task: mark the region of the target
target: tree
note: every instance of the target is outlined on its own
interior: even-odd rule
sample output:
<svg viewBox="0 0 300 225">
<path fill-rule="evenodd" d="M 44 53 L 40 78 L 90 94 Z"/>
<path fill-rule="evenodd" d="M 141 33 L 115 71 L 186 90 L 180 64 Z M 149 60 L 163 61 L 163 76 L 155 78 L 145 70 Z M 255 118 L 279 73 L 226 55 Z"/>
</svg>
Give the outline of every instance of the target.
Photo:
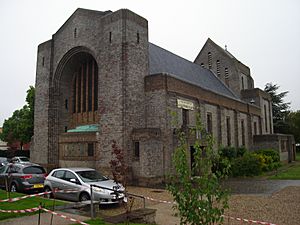
<svg viewBox="0 0 300 225">
<path fill-rule="evenodd" d="M 284 99 L 288 93 L 288 91 L 283 91 L 285 92 L 278 93 L 278 89 L 281 87 L 276 84 L 268 83 L 265 86 L 264 91 L 271 95 L 272 103 L 272 108 L 273 118 L 274 132 L 277 133 L 288 133 L 289 131 L 288 123 L 286 121 L 287 116 L 289 112 L 290 104 L 290 102 L 284 102 Z"/>
<path fill-rule="evenodd" d="M 170 184 L 168 184 L 167 188 L 173 196 L 176 202 L 175 209 L 178 209 L 180 218 L 180 224 L 187 224 L 196 225 L 200 224 L 204 225 L 221 224 L 223 220 L 223 216 L 225 208 L 228 208 L 228 193 L 222 189 L 219 180 L 222 177 L 221 174 L 217 174 L 212 171 L 212 163 L 214 158 L 217 157 L 217 152 L 213 150 L 213 144 L 214 142 L 212 136 L 207 133 L 201 124 L 200 115 L 197 116 L 196 128 L 189 131 L 182 129 L 177 129 L 178 146 L 175 150 L 173 157 L 173 161 L 175 169 L 174 174 L 170 176 Z M 191 169 L 188 161 L 188 151 L 189 147 L 187 140 L 189 134 L 197 138 L 193 147 L 194 151 L 193 155 L 194 161 L 191 166 Z"/>
<path fill-rule="evenodd" d="M 295 139 L 296 144 L 297 143 L 300 143 L 300 110 L 294 112 L 290 112 L 287 118 L 287 119 L 289 126 L 289 133 L 293 134 Z"/>
<path fill-rule="evenodd" d="M 20 146 L 22 150 L 22 147 L 25 142 L 26 143 L 30 142 L 33 135 L 34 110 L 34 99 L 35 91 L 34 87 L 30 86 L 30 87 L 27 91 L 26 102 L 28 103 L 22 107 L 24 108 L 17 110 L 15 110 L 12 116 L 4 121 L 3 126 L 3 131 L 0 137 L 2 140 L 7 142 L 10 144 L 14 142 L 20 142 Z"/>
</svg>

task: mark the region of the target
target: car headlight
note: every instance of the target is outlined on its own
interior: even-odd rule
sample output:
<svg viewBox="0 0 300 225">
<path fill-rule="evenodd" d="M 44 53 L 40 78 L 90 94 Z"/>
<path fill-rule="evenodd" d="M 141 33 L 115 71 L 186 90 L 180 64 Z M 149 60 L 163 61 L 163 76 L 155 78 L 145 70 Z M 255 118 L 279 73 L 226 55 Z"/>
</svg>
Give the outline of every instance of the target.
<svg viewBox="0 0 300 225">
<path fill-rule="evenodd" d="M 92 187 L 93 191 L 103 193 L 107 192 L 103 189 L 98 187 L 93 187 L 93 189 Z"/>
</svg>

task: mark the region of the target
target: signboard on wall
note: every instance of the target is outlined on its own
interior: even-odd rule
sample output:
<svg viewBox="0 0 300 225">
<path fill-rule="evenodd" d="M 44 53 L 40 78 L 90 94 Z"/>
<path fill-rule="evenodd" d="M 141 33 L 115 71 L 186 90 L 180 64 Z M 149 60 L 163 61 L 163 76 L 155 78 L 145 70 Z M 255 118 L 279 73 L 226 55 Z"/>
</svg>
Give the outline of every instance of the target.
<svg viewBox="0 0 300 225">
<path fill-rule="evenodd" d="M 194 103 L 190 101 L 179 99 L 177 99 L 177 107 L 180 108 L 186 109 L 189 110 L 194 110 Z"/>
</svg>

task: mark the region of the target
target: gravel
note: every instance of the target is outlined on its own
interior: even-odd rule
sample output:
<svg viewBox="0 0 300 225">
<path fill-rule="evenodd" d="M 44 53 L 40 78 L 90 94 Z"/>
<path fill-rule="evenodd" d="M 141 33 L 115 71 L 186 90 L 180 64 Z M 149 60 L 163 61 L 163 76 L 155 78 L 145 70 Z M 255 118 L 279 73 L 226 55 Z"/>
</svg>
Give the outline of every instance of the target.
<svg viewBox="0 0 300 225">
<path fill-rule="evenodd" d="M 300 225 L 300 186 L 290 186 L 272 194 L 267 195 L 247 194 L 235 194 L 230 196 L 229 203 L 229 209 L 225 211 L 225 215 L 237 218 L 241 218 L 255 220 L 257 221 L 273 223 L 279 225 Z M 146 207 L 157 209 L 156 224 L 169 225 L 179 224 L 179 218 L 176 217 L 174 211 L 172 211 L 172 204 L 162 203 L 146 200 Z M 128 192 L 145 196 L 160 200 L 172 201 L 172 197 L 166 190 L 158 189 L 135 187 L 128 187 Z M 101 209 L 102 216 L 106 216 L 115 215 L 125 211 L 124 207 L 118 207 L 112 208 L 110 207 Z M 143 207 L 143 201 L 135 197 L 133 205 L 133 209 Z M 238 221 L 229 219 L 225 219 L 224 224 L 244 224 Z"/>
</svg>

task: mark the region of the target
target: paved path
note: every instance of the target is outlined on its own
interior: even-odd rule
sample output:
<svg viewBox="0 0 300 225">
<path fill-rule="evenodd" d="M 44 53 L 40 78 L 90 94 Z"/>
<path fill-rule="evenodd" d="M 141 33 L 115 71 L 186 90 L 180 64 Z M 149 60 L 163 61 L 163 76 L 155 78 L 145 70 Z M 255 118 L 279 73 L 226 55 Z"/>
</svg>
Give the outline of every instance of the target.
<svg viewBox="0 0 300 225">
<path fill-rule="evenodd" d="M 266 195 L 270 195 L 281 190 L 286 187 L 291 186 L 300 186 L 300 180 L 267 180 L 247 179 L 230 179 L 225 182 L 223 186 L 230 189 L 232 194 L 247 194 Z"/>
<path fill-rule="evenodd" d="M 8 219 L 9 220 L 0 221 L 0 225 L 38 225 L 38 215 L 33 215 L 31 216 L 26 216 L 18 218 Z M 52 225 L 65 225 L 74 224 L 74 222 L 70 221 L 60 217 L 53 215 L 53 220 Z M 51 219 L 51 214 L 47 213 L 41 213 L 41 221 L 40 225 L 50 225 Z M 69 217 L 82 221 L 90 219 L 90 218 L 83 216 L 76 215 L 63 212 L 59 212 L 62 214 Z"/>
</svg>

